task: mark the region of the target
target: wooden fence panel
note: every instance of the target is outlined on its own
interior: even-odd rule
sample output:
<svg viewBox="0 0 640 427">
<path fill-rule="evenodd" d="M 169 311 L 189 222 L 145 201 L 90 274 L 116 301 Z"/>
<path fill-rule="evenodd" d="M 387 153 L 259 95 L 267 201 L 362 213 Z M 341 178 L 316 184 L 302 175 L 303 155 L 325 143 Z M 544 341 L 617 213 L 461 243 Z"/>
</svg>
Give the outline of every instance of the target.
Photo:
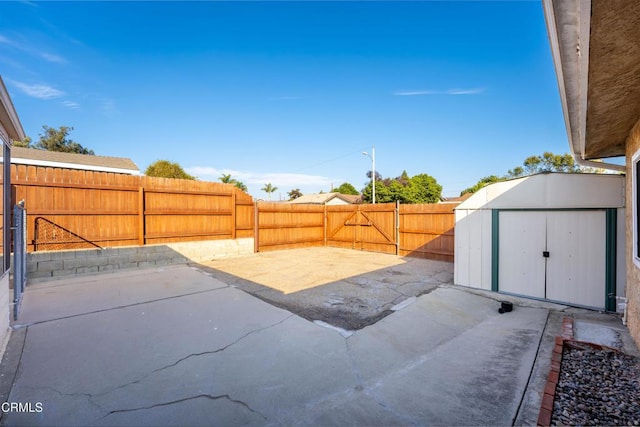
<svg viewBox="0 0 640 427">
<path fill-rule="evenodd" d="M 324 242 L 324 207 L 316 205 L 299 205 L 272 203 L 258 203 L 258 228 L 257 245 L 258 251 L 278 250 L 314 246 L 322 246 Z"/>
<path fill-rule="evenodd" d="M 110 173 L 19 165 L 11 165 L 14 203 L 24 198 L 28 214 L 28 250 L 52 250 L 103 247 L 243 237 L 253 237 L 253 204 L 251 196 L 228 184 L 136 176 Z"/>
<path fill-rule="evenodd" d="M 399 214 L 400 218 L 400 244 L 399 255 L 425 258 L 450 262 L 454 262 L 454 232 L 455 222 L 454 209 L 457 204 L 424 204 L 422 205 L 401 205 Z"/>
</svg>

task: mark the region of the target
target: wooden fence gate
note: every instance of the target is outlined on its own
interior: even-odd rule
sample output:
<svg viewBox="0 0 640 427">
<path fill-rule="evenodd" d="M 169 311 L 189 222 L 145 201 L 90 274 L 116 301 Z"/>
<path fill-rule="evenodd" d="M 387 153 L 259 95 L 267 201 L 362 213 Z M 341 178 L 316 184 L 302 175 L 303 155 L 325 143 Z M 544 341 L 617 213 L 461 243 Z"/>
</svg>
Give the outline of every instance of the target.
<svg viewBox="0 0 640 427">
<path fill-rule="evenodd" d="M 380 204 L 376 205 L 360 205 L 328 206 L 326 214 L 326 237 L 325 244 L 328 246 L 385 253 L 398 254 L 398 227 L 397 208 L 395 204 Z"/>
</svg>

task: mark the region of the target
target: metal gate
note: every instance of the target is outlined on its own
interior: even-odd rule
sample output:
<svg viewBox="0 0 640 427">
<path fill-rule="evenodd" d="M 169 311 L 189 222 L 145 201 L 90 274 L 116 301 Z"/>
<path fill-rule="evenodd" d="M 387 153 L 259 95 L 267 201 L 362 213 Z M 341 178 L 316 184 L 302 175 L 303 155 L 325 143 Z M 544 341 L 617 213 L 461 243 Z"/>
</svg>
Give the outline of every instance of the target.
<svg viewBox="0 0 640 427">
<path fill-rule="evenodd" d="M 14 307 L 13 314 L 14 320 L 18 319 L 19 310 L 27 278 L 26 269 L 27 271 L 27 254 L 26 245 L 27 235 L 26 218 L 27 214 L 24 206 L 24 202 L 20 202 L 19 204 L 14 206 L 13 213 L 13 228 L 14 260 L 13 267 Z"/>
</svg>

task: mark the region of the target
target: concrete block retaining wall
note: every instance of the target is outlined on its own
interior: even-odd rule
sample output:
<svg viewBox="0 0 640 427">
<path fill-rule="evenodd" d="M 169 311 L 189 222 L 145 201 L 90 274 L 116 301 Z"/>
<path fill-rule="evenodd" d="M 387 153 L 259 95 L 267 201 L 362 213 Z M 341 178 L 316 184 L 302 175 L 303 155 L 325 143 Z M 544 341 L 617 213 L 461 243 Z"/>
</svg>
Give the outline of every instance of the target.
<svg viewBox="0 0 640 427">
<path fill-rule="evenodd" d="M 27 279 L 41 279 L 84 274 L 91 274 L 131 268 L 140 268 L 210 261 L 216 259 L 236 255 L 254 253 L 254 238 L 241 238 L 233 240 L 219 240 L 172 243 L 156 245 L 78 250 L 37 252 L 29 253 L 27 259 Z"/>
</svg>

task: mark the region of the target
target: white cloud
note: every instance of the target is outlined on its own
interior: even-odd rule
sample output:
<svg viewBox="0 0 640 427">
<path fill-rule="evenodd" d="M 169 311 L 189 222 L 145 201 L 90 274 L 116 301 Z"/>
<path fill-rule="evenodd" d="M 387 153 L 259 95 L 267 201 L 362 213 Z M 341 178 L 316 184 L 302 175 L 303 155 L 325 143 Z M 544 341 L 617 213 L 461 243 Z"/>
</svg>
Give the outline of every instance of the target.
<svg viewBox="0 0 640 427">
<path fill-rule="evenodd" d="M 61 104 L 66 107 L 75 110 L 80 108 L 80 104 L 76 102 L 72 101 L 62 101 Z"/>
<path fill-rule="evenodd" d="M 479 94 L 484 92 L 484 88 L 473 88 L 469 89 L 450 89 L 443 91 L 424 90 L 404 91 L 399 91 L 393 92 L 393 96 L 414 96 L 437 95 L 470 95 Z"/>
<path fill-rule="evenodd" d="M 65 92 L 48 85 L 42 84 L 28 84 L 8 79 L 6 80 L 15 86 L 23 92 L 29 96 L 39 99 L 47 100 L 51 99 L 55 99 L 66 95 Z"/>
<path fill-rule="evenodd" d="M 398 96 L 418 96 L 425 95 L 438 94 L 439 92 L 428 90 L 421 90 L 417 91 L 397 91 L 393 93 L 393 95 Z"/>
<path fill-rule="evenodd" d="M 65 64 L 69 62 L 64 58 L 62 56 L 39 50 L 30 46 L 29 45 L 9 38 L 0 34 L 0 42 L 7 45 L 24 52 L 30 55 L 38 57 L 48 62 L 60 64 Z"/>
<path fill-rule="evenodd" d="M 254 184 L 263 185 L 269 182 L 276 186 L 284 187 L 288 188 L 293 187 L 306 187 L 329 188 L 334 184 L 341 180 L 324 176 L 303 174 L 275 172 L 269 173 L 260 173 L 248 172 L 226 169 L 219 169 L 212 167 L 193 166 L 184 169 L 189 173 L 196 176 L 200 179 L 218 181 L 219 177 L 224 174 L 229 174 L 234 178 L 248 185 Z"/>
<path fill-rule="evenodd" d="M 453 89 L 446 91 L 447 94 L 452 95 L 470 95 L 479 94 L 484 92 L 484 88 L 474 88 L 472 89 Z"/>
<path fill-rule="evenodd" d="M 61 56 L 44 52 L 39 55 L 48 62 L 63 64 L 67 64 L 67 60 Z"/>
</svg>

